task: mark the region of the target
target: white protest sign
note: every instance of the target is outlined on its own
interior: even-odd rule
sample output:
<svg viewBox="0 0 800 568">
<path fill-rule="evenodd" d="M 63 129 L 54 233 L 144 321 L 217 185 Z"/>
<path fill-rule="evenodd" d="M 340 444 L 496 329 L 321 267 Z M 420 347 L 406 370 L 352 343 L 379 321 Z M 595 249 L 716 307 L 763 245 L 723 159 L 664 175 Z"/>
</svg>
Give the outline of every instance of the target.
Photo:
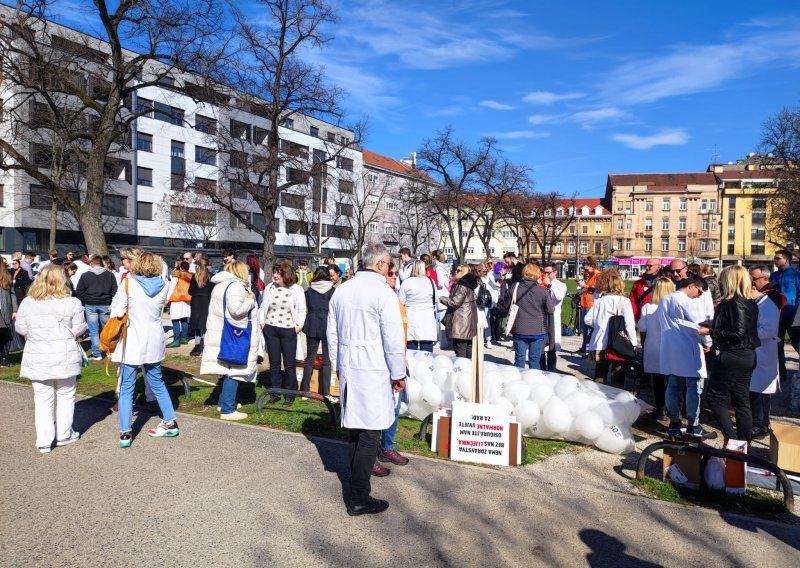
<svg viewBox="0 0 800 568">
<path fill-rule="evenodd" d="M 450 450 L 450 458 L 455 461 L 465 461 L 495 465 L 508 466 L 511 437 L 511 423 L 516 421 L 502 406 L 454 401 L 452 407 Z M 516 448 L 521 447 L 518 442 Z"/>
</svg>

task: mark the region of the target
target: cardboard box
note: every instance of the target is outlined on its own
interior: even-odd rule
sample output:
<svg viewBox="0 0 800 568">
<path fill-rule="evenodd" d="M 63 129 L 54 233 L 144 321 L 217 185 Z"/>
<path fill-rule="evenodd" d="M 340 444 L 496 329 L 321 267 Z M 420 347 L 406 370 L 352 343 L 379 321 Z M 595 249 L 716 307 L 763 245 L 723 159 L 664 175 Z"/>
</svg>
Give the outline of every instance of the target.
<svg viewBox="0 0 800 568">
<path fill-rule="evenodd" d="M 319 384 L 319 376 L 321 372 L 321 368 L 315 365 L 312 372 L 309 390 L 309 392 L 318 392 Z M 339 382 L 337 377 L 332 372 L 330 390 L 330 395 L 337 397 L 340 396 Z M 299 390 L 303 375 L 304 364 L 298 363 L 296 366 L 296 373 L 298 388 Z"/>
<path fill-rule="evenodd" d="M 725 479 L 726 493 L 743 494 L 746 492 L 746 462 L 729 459 L 725 459 Z M 730 439 L 724 449 L 733 452 L 747 454 L 748 445 L 746 441 L 742 441 Z"/>
<path fill-rule="evenodd" d="M 663 462 L 662 475 L 665 482 L 669 477 L 667 471 L 671 465 L 676 464 L 687 478 L 687 482 L 683 486 L 691 488 L 699 488 L 703 474 L 702 458 L 699 454 L 684 452 L 667 448 L 663 450 Z"/>
<path fill-rule="evenodd" d="M 772 432 L 770 436 L 770 461 L 786 472 L 800 473 L 800 427 L 782 424 L 771 423 Z"/>
</svg>

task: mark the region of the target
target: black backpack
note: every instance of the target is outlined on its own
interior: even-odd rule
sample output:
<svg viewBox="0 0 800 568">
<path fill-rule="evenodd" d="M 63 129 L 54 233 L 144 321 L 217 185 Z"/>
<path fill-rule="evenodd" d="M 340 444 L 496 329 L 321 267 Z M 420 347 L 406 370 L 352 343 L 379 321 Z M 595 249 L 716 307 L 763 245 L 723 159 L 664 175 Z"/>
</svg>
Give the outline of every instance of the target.
<svg viewBox="0 0 800 568">
<path fill-rule="evenodd" d="M 478 289 L 476 301 L 478 307 L 487 308 L 491 308 L 492 304 L 492 298 L 490 293 L 488 289 L 485 284 L 481 284 Z"/>
</svg>

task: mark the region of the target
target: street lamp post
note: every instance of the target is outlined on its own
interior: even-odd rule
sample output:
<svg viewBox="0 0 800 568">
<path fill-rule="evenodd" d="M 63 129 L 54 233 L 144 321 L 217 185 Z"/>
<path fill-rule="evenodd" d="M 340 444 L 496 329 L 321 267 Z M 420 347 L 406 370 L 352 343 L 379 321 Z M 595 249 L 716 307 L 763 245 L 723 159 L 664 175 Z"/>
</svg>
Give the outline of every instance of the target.
<svg viewBox="0 0 800 568">
<path fill-rule="evenodd" d="M 742 265 L 746 267 L 746 255 L 745 244 L 746 242 L 745 238 L 744 217 L 745 217 L 743 214 L 739 216 L 742 221 Z"/>
</svg>

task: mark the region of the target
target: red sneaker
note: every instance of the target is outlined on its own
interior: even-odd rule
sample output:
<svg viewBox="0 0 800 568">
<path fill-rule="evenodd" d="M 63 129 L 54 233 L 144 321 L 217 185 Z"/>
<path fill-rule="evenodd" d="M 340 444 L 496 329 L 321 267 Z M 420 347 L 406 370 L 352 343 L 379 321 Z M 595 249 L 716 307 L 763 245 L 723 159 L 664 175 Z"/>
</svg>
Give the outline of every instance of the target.
<svg viewBox="0 0 800 568">
<path fill-rule="evenodd" d="M 393 450 L 383 450 L 379 451 L 378 456 L 378 460 L 381 462 L 389 462 L 396 465 L 401 466 L 408 464 L 409 460 L 408 458 L 399 454 L 396 450 L 392 449 Z"/>
<path fill-rule="evenodd" d="M 390 469 L 383 466 L 377 461 L 375 461 L 372 467 L 371 475 L 375 477 L 383 477 L 387 476 L 391 473 Z"/>
</svg>

